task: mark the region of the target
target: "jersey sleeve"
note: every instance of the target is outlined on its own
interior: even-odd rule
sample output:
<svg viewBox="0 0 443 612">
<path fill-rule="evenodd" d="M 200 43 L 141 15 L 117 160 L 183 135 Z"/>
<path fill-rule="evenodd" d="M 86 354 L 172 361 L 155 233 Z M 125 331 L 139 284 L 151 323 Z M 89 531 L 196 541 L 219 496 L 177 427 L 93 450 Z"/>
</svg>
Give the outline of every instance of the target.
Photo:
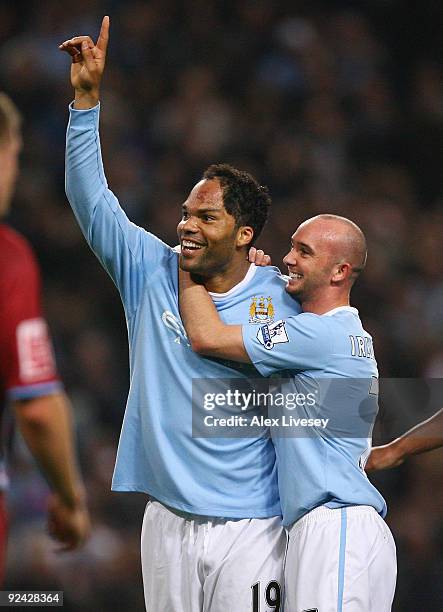
<svg viewBox="0 0 443 612">
<path fill-rule="evenodd" d="M 257 328 L 250 326 L 242 326 L 243 341 L 247 352 L 252 362 L 261 374 L 265 376 L 284 370 L 298 371 L 323 369 L 331 354 L 332 343 L 328 326 L 325 317 L 308 313 L 303 313 L 296 316 Z"/>
<path fill-rule="evenodd" d="M 66 144 L 66 171 L 65 184 L 67 196 L 82 231 L 88 243 L 118 288 L 127 312 L 130 316 L 136 308 L 146 280 L 153 271 L 173 255 L 172 249 L 156 237 L 130 221 L 121 207 L 116 197 L 108 187 L 103 167 L 98 129 L 100 105 L 88 110 L 75 110 L 71 103 Z"/>
<path fill-rule="evenodd" d="M 0 334 L 0 372 L 1 384 L 9 400 L 28 399 L 58 392 L 63 387 L 57 375 L 52 346 L 46 322 L 42 316 L 40 298 L 40 277 L 37 265 L 31 252 L 27 250 L 19 252 L 14 262 L 7 272 L 1 275 L 0 309 L 1 313 Z"/>
</svg>

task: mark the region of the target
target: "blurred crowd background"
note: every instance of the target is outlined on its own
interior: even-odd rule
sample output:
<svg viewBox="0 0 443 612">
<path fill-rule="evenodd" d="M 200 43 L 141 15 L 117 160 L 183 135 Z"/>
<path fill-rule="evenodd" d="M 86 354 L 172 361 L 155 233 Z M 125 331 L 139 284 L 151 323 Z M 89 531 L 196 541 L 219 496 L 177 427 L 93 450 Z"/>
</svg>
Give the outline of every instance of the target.
<svg viewBox="0 0 443 612">
<path fill-rule="evenodd" d="M 59 369 L 74 404 L 80 455 L 94 521 L 93 537 L 81 553 L 57 555 L 44 532 L 45 487 L 19 442 L 16 446 L 10 498 L 11 529 L 7 588 L 57 588 L 65 591 L 65 610 L 143 610 L 139 554 L 139 535 L 145 496 L 110 492 L 110 482 L 128 386 L 127 340 L 123 313 L 116 290 L 84 242 L 64 195 L 64 135 L 71 92 L 68 57 L 58 51 L 58 43 L 76 34 L 97 35 L 103 14 L 111 16 L 111 40 L 103 85 L 101 135 L 107 180 L 132 220 L 174 245 L 181 204 L 208 164 L 222 160 L 249 171 L 270 188 L 273 197 L 272 216 L 259 243 L 278 265 L 289 246 L 289 237 L 300 221 L 321 211 L 347 215 L 362 226 L 370 242 L 368 266 L 353 295 L 366 327 L 373 335 L 382 377 L 443 378 L 443 218 L 441 172 L 443 164 L 442 6 L 437 0 L 408 3 L 397 0 L 346 1 L 198 0 L 111 1 L 79 0 L 69 4 L 53 0 L 28 1 L 0 2 L 0 89 L 10 94 L 24 115 L 22 171 L 9 222 L 32 241 L 43 271 L 46 312 L 53 333 Z M 443 452 L 436 451 L 373 478 L 389 502 L 388 520 L 398 545 L 399 575 L 394 611 L 409 612 L 443 609 Z M 428 415 L 419 395 L 413 395 L 415 413 L 400 401 L 395 409 L 403 415 L 397 431 L 383 426 L 383 408 L 377 438 L 384 441 Z"/>
</svg>

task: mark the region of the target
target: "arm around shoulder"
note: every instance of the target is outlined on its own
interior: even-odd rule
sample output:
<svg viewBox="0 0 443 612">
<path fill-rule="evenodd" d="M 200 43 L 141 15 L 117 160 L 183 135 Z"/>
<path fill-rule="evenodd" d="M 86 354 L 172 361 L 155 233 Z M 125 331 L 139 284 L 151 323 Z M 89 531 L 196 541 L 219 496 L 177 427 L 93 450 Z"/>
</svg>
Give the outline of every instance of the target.
<svg viewBox="0 0 443 612">
<path fill-rule="evenodd" d="M 180 311 L 189 341 L 193 350 L 199 354 L 242 362 L 250 363 L 250 359 L 245 349 L 242 336 L 242 329 L 240 325 L 227 325 L 221 320 L 212 300 L 204 286 L 194 282 L 189 274 L 179 269 L 180 307 Z"/>
</svg>

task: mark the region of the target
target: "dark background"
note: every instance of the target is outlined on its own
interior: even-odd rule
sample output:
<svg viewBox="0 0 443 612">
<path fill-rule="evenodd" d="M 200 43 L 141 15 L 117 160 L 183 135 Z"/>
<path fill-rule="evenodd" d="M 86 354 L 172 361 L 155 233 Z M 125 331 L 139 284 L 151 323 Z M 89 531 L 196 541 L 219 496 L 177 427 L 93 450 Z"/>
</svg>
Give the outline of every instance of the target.
<svg viewBox="0 0 443 612">
<path fill-rule="evenodd" d="M 76 34 L 97 35 L 103 14 L 111 16 L 111 40 L 103 85 L 101 135 L 107 178 L 131 219 L 173 245 L 182 202 L 207 165 L 223 160 L 254 173 L 273 194 L 272 216 L 259 243 L 279 264 L 289 245 L 289 236 L 301 221 L 321 211 L 347 215 L 362 226 L 369 240 L 369 264 L 352 297 L 373 337 L 382 377 L 443 377 L 443 218 L 442 197 L 443 105 L 441 66 L 443 32 L 441 2 L 434 0 L 412 3 L 390 0 L 365 2 L 189 1 L 42 1 L 0 2 L 0 88 L 10 94 L 25 117 L 22 172 L 9 221 L 32 241 L 42 266 L 47 314 L 54 337 L 59 367 L 75 409 L 80 453 L 94 521 L 93 537 L 83 552 L 60 556 L 44 534 L 45 488 L 20 444 L 17 449 L 10 500 L 12 519 L 7 588 L 57 588 L 65 590 L 65 610 L 143 610 L 139 555 L 139 534 L 144 503 L 142 495 L 109 493 L 110 481 L 128 385 L 127 345 L 124 318 L 116 290 L 86 246 L 64 196 L 64 135 L 71 92 L 68 57 L 58 51 L 57 44 Z M 398 545 L 399 575 L 394 611 L 407 612 L 443 609 L 443 489 L 441 485 L 443 453 L 436 451 L 374 478 L 389 503 L 388 520 Z M 426 415 L 418 393 L 414 413 L 407 410 L 402 425 L 410 426 Z M 383 407 L 377 434 L 386 441 L 393 433 Z"/>
</svg>

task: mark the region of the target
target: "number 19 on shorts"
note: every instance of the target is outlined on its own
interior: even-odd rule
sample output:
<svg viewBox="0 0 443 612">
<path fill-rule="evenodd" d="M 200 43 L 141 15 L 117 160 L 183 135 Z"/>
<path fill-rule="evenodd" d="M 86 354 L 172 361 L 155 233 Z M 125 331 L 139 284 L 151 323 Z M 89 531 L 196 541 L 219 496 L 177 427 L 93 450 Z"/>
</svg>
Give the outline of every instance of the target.
<svg viewBox="0 0 443 612">
<path fill-rule="evenodd" d="M 269 608 L 273 611 L 280 612 L 281 608 L 281 589 L 280 584 L 276 581 L 270 581 L 265 588 L 262 587 L 260 581 L 251 586 L 252 594 L 252 612 L 268 612 Z"/>
</svg>

